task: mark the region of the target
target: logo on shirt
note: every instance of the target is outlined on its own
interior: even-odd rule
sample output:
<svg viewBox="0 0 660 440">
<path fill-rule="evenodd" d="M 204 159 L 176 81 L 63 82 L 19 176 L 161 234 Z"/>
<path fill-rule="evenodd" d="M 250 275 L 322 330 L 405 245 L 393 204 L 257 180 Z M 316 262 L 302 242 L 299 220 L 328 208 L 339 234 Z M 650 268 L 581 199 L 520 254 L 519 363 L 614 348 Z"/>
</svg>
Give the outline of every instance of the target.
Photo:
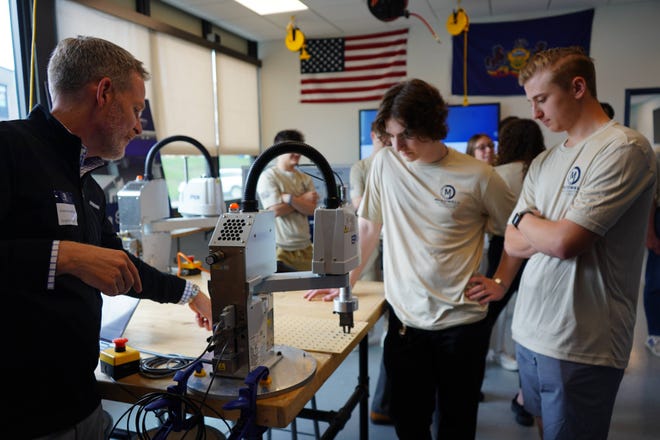
<svg viewBox="0 0 660 440">
<path fill-rule="evenodd" d="M 450 200 L 454 198 L 456 194 L 456 192 L 455 188 L 451 185 L 446 185 L 441 188 L 441 195 L 442 199 L 446 201 Z"/>
<path fill-rule="evenodd" d="M 579 189 L 579 183 L 581 176 L 581 170 L 579 166 L 574 166 L 569 172 L 566 177 L 563 192 L 572 193 L 576 193 Z"/>
<path fill-rule="evenodd" d="M 446 206 L 454 206 L 458 205 L 458 201 L 454 199 L 456 195 L 456 188 L 452 185 L 444 185 L 440 190 L 440 198 L 436 198 L 435 200 L 441 203 Z"/>
</svg>

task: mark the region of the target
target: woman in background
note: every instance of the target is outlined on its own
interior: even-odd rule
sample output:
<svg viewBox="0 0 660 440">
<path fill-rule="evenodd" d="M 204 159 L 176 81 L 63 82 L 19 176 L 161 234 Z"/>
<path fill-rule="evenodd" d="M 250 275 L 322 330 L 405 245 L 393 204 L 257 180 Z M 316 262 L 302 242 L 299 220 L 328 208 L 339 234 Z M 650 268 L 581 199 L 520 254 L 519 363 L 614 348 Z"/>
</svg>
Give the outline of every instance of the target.
<svg viewBox="0 0 660 440">
<path fill-rule="evenodd" d="M 491 137 L 484 133 L 479 133 L 472 136 L 467 143 L 466 154 L 474 157 L 491 165 L 493 165 L 495 158 L 495 146 Z"/>
<path fill-rule="evenodd" d="M 491 137 L 484 133 L 477 133 L 470 137 L 467 142 L 466 150 L 466 154 L 471 156 L 490 165 L 493 165 L 495 158 L 495 146 Z M 487 264 L 488 246 L 490 233 L 486 233 L 485 236 L 483 252 L 479 273 L 485 273 L 488 267 Z M 483 395 L 480 396 L 480 401 L 483 401 Z"/>
</svg>

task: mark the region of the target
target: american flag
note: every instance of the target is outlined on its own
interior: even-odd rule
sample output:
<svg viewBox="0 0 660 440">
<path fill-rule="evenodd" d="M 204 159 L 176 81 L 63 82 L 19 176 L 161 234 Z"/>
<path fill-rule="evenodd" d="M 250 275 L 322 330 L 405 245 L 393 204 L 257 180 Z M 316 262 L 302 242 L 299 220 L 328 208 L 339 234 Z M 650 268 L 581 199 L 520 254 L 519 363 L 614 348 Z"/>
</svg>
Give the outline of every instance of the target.
<svg viewBox="0 0 660 440">
<path fill-rule="evenodd" d="M 408 29 L 340 38 L 310 39 L 306 40 L 306 49 L 310 56 L 309 60 L 301 60 L 301 103 L 338 103 L 380 100 L 387 89 L 404 79 L 406 75 L 407 36 Z"/>
</svg>

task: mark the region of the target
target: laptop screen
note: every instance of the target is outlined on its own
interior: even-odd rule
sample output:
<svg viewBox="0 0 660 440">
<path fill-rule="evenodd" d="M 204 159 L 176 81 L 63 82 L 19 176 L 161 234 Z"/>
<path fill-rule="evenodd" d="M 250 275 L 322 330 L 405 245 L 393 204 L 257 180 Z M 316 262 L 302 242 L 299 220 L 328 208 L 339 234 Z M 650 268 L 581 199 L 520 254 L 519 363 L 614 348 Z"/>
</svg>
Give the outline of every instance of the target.
<svg viewBox="0 0 660 440">
<path fill-rule="evenodd" d="M 100 340 L 110 342 L 114 339 L 122 336 L 133 314 L 139 303 L 140 299 L 131 297 L 126 295 L 110 296 L 102 294 L 103 301 L 102 312 L 102 322 L 100 336 Z"/>
</svg>

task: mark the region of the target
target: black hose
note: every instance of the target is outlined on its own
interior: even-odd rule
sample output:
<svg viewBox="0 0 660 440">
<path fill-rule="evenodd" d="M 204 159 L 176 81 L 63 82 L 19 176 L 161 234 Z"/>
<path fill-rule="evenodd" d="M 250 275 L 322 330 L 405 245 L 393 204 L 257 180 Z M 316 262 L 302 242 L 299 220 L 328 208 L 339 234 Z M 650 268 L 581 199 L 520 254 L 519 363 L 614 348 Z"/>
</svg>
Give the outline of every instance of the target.
<svg viewBox="0 0 660 440">
<path fill-rule="evenodd" d="M 197 148 L 205 157 L 207 164 L 207 172 L 208 176 L 201 176 L 204 177 L 212 177 L 217 178 L 218 174 L 213 164 L 211 156 L 205 147 L 198 141 L 190 137 L 183 135 L 174 135 L 161 140 L 153 145 L 148 152 L 145 161 L 144 180 L 152 180 L 153 178 L 152 170 L 153 166 L 153 162 L 158 151 L 168 144 L 173 142 L 180 141 L 188 142 Z"/>
<path fill-rule="evenodd" d="M 256 199 L 256 188 L 259 177 L 265 168 L 274 158 L 287 153 L 297 153 L 306 157 L 316 164 L 322 174 L 325 181 L 327 192 L 327 197 L 324 203 L 328 209 L 334 209 L 341 206 L 341 200 L 339 196 L 334 176 L 333 171 L 326 159 L 314 148 L 302 142 L 292 141 L 284 141 L 273 145 L 264 151 L 252 164 L 248 172 L 241 205 L 243 212 L 258 212 L 258 202 Z"/>
</svg>

